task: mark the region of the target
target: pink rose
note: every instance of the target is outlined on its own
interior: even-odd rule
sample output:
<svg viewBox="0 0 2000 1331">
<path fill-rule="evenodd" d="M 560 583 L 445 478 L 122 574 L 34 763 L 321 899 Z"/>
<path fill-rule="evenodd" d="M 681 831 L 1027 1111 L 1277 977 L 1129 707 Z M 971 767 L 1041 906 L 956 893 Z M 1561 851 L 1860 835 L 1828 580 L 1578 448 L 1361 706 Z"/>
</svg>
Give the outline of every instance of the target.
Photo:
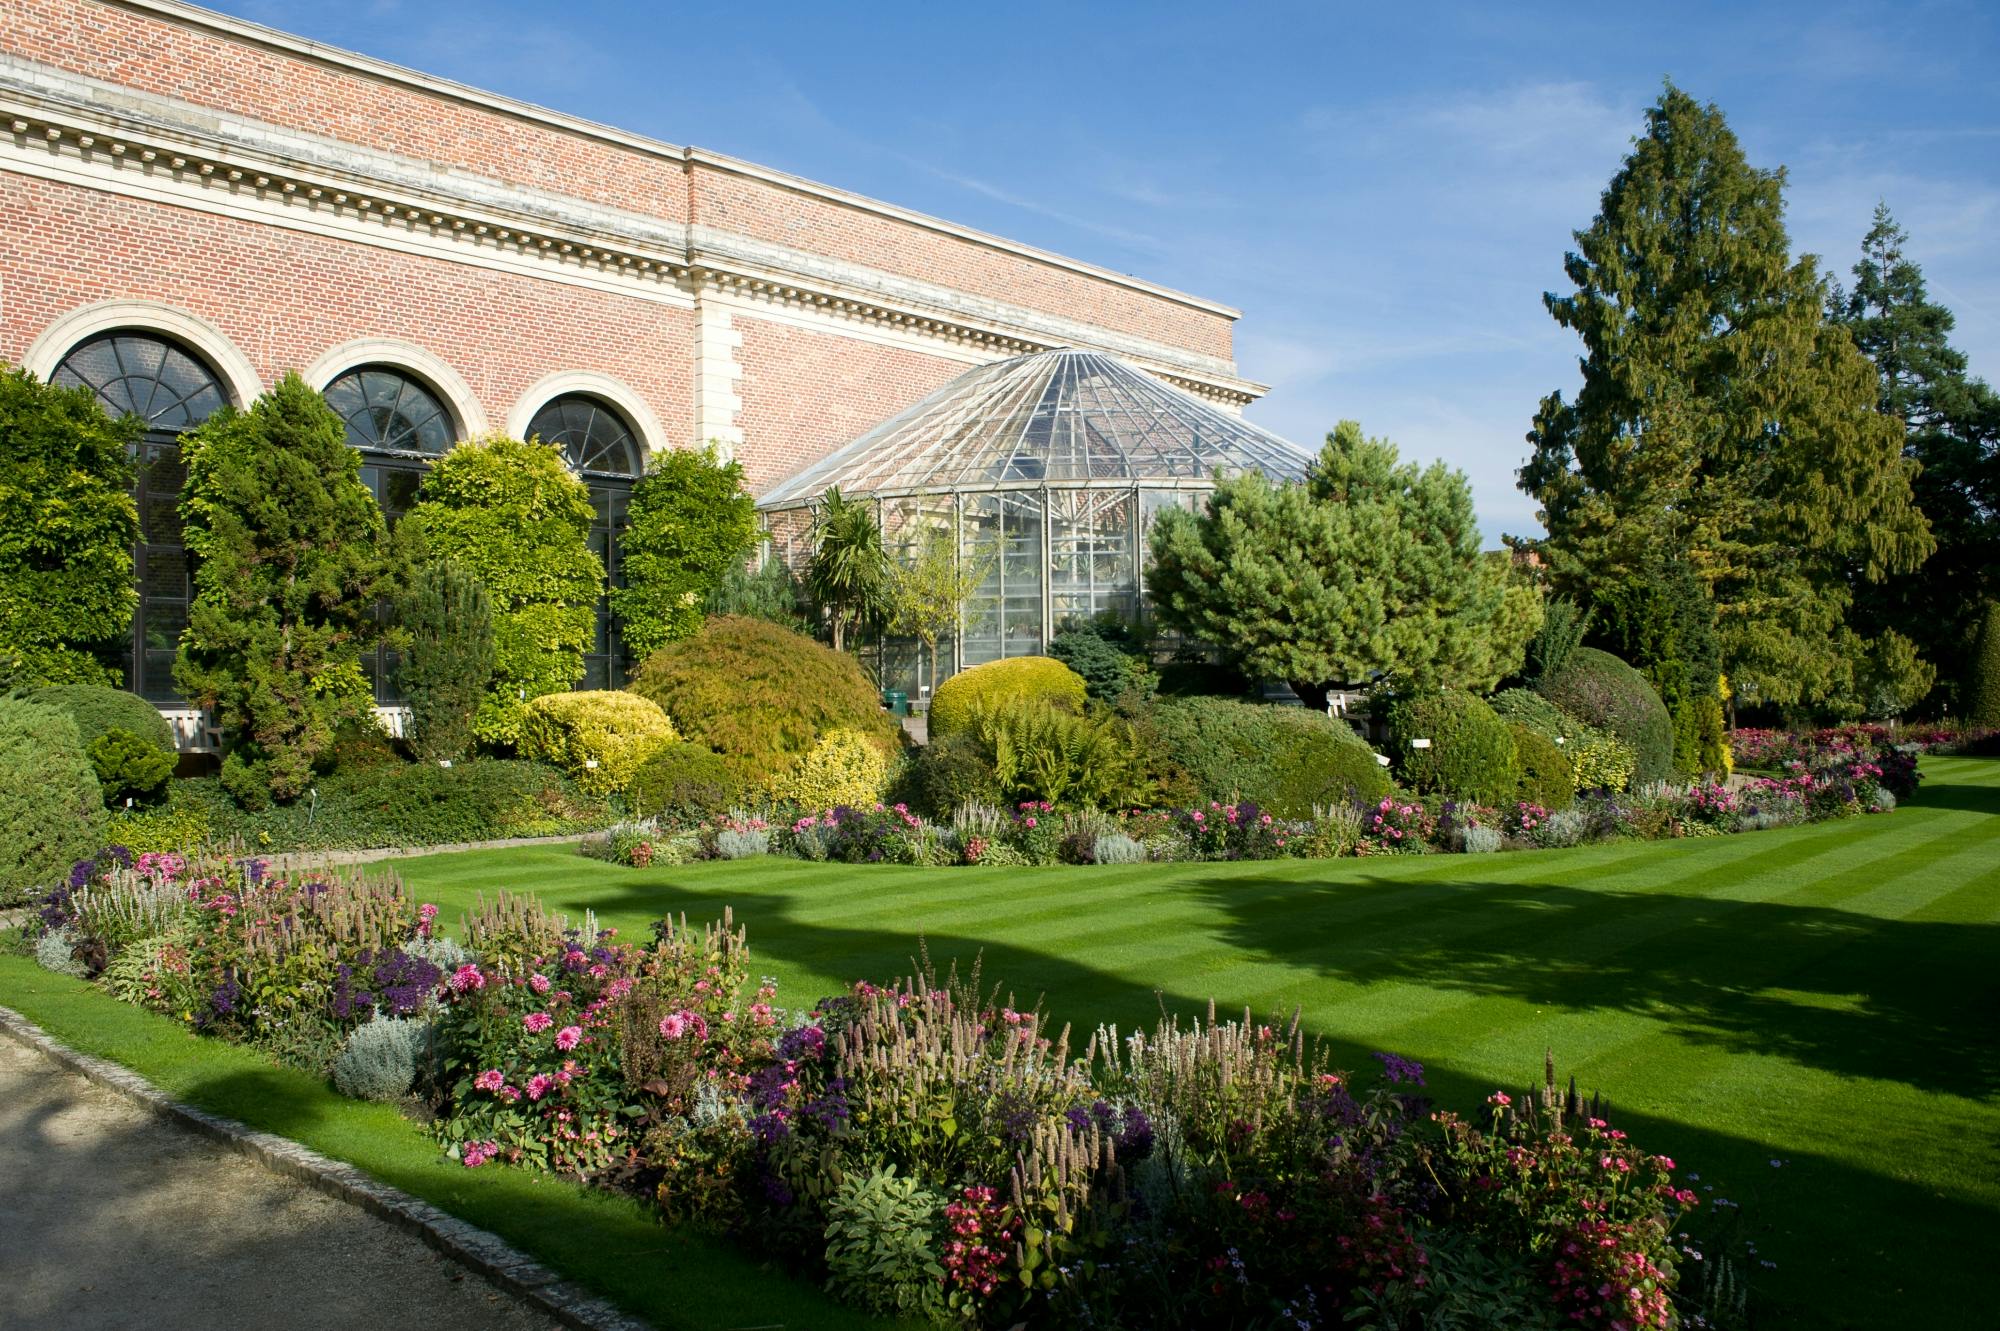
<svg viewBox="0 0 2000 1331">
<path fill-rule="evenodd" d="M 575 1049 L 583 1037 L 583 1032 L 580 1027 L 571 1025 L 563 1028 L 555 1036 L 555 1044 L 561 1050 L 566 1052 Z"/>
</svg>

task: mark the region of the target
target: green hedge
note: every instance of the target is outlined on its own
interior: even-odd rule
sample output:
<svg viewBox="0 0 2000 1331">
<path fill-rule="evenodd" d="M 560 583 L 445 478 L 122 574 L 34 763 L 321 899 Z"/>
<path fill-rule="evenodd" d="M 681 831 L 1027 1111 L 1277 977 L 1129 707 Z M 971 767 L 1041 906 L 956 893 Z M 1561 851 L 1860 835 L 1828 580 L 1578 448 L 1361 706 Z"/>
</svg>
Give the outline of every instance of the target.
<svg viewBox="0 0 2000 1331">
<path fill-rule="evenodd" d="M 1562 747 L 1535 729 L 1519 722 L 1509 722 L 1509 728 L 1514 741 L 1519 770 L 1516 797 L 1519 801 L 1536 804 L 1553 811 L 1568 807 L 1574 802 L 1577 785 L 1573 765 Z"/>
<path fill-rule="evenodd" d="M 1541 678 L 1536 690 L 1567 713 L 1612 734 L 1633 753 L 1633 782 L 1642 783 L 1669 780 L 1674 773 L 1674 735 L 1671 717 L 1656 691 L 1636 669 L 1613 655 L 1595 648 L 1576 648 L 1561 669 Z"/>
<path fill-rule="evenodd" d="M 100 850 L 105 840 L 107 817 L 100 785 L 87 758 L 75 723 L 65 712 L 18 698 L 0 698 L 0 905 L 17 905 L 33 893 L 66 880 L 71 864 Z"/>
<path fill-rule="evenodd" d="M 449 766 L 415 763 L 340 771 L 317 779 L 317 797 L 255 811 L 242 810 L 213 777 L 172 781 L 165 806 L 158 810 L 113 814 L 109 838 L 137 851 L 186 849 L 200 841 L 240 844 L 247 853 L 436 845 L 574 833 L 610 825 L 618 815 L 606 801 L 584 794 L 553 767 L 523 760 L 475 759 Z"/>
<path fill-rule="evenodd" d="M 659 704 L 684 738 L 701 743 L 722 756 L 744 786 L 761 786 L 793 769 L 828 730 L 853 728 L 890 751 L 900 743 L 896 726 L 881 709 L 880 696 L 854 659 L 780 626 L 759 619 L 729 616 L 710 619 L 695 636 L 668 644 L 648 658 L 627 687 Z"/>
<path fill-rule="evenodd" d="M 1140 730 L 1142 742 L 1160 746 L 1167 761 L 1186 775 L 1201 798 L 1226 801 L 1250 799 L 1269 811 L 1284 817 L 1309 817 L 1315 805 L 1329 806 L 1355 799 L 1371 802 L 1388 793 L 1391 782 L 1376 756 L 1350 726 L 1304 708 L 1249 703 L 1223 697 L 1165 698 L 1142 710 Z"/>
<path fill-rule="evenodd" d="M 99 738 L 115 728 L 128 731 L 171 755 L 177 752 L 176 738 L 171 727 L 155 705 L 126 690 L 92 685 L 60 685 L 33 690 L 28 696 L 31 702 L 55 708 L 67 714 L 75 723 L 82 743 L 86 749 Z"/>
<path fill-rule="evenodd" d="M 992 661 L 963 670 L 944 681 L 933 694 L 928 715 L 929 734 L 933 739 L 970 728 L 977 712 L 1018 702 L 1042 701 L 1075 713 L 1083 712 L 1087 699 L 1087 687 L 1083 678 L 1067 666 L 1051 657 L 1025 656 Z"/>
<path fill-rule="evenodd" d="M 1399 696 L 1390 706 L 1388 716 L 1398 773 L 1404 783 L 1417 792 L 1498 805 L 1514 798 L 1522 774 L 1511 727 L 1484 701 L 1463 690 L 1446 689 Z"/>
</svg>

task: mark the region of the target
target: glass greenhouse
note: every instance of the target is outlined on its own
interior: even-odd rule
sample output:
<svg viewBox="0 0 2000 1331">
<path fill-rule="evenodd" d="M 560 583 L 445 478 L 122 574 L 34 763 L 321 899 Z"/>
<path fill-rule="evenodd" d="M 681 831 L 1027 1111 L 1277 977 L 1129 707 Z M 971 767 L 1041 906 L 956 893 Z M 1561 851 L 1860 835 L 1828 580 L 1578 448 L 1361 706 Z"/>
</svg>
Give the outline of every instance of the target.
<svg viewBox="0 0 2000 1331">
<path fill-rule="evenodd" d="M 1144 535 L 1158 511 L 1170 506 L 1192 507 L 1222 476 L 1257 470 L 1275 479 L 1302 480 L 1310 458 L 1281 437 L 1209 406 L 1106 354 L 1058 348 L 976 368 L 770 490 L 759 499 L 779 557 L 798 570 L 809 560 L 812 511 L 829 489 L 877 503 L 887 548 L 906 556 L 943 534 L 984 578 L 965 604 L 956 635 L 938 643 L 938 674 L 1006 656 L 1038 654 L 1061 622 L 1112 612 L 1131 621 L 1143 612 Z M 916 691 L 932 683 L 909 644 L 887 643 L 881 661 L 883 684 Z"/>
</svg>

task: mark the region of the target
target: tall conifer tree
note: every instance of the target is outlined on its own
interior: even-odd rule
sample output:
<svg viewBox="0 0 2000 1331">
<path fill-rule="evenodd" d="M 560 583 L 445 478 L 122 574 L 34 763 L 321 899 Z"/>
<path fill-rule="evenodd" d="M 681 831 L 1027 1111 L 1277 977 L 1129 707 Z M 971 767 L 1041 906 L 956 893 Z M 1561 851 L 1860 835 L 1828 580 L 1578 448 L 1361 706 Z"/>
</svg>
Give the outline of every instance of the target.
<svg viewBox="0 0 2000 1331">
<path fill-rule="evenodd" d="M 1935 702 L 1967 705 L 1965 682 L 1984 604 L 2000 597 L 2000 394 L 1969 374 L 1967 357 L 1950 344 L 1955 316 L 1930 298 L 1920 266 L 1905 253 L 1908 237 L 1884 204 L 1878 206 L 1849 290 L 1834 289 L 1829 313 L 1848 327 L 1858 347 L 1876 365 L 1881 408 L 1901 423 L 1906 455 L 1921 467 L 1913 486 L 1917 503 L 1931 523 L 1938 550 L 1920 569 L 1861 592 L 1862 611 L 1870 624 L 1908 635 L 1937 666 L 1944 693 Z"/>
<path fill-rule="evenodd" d="M 1875 376 L 1845 330 L 1824 318 L 1827 291 L 1811 256 L 1793 261 L 1783 219 L 1783 171 L 1751 167 L 1719 110 L 1669 85 L 1564 266 L 1575 292 L 1544 297 L 1553 318 L 1583 338 L 1582 386 L 1573 402 L 1555 393 L 1541 403 L 1520 485 L 1542 504 L 1546 551 L 1559 586 L 1596 601 L 1601 590 L 1642 576 L 1663 549 L 1684 558 L 1713 602 L 1725 668 L 1751 699 L 1784 707 L 1812 706 L 1849 689 L 1862 646 L 1846 622 L 1854 584 L 1918 566 L 1932 540 L 1914 504 L 1896 424 L 1876 410 Z"/>
</svg>

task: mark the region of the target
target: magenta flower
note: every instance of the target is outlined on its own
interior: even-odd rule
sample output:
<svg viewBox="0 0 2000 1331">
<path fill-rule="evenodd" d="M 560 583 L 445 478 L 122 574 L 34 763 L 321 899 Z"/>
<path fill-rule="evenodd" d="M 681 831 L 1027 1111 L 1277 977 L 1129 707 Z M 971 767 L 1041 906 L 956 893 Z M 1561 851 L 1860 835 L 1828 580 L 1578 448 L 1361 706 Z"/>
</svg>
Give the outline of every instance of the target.
<svg viewBox="0 0 2000 1331">
<path fill-rule="evenodd" d="M 554 1079 L 548 1075 L 539 1073 L 529 1079 L 526 1089 L 526 1094 L 531 1101 L 537 1101 L 548 1092 L 554 1083 Z"/>
<path fill-rule="evenodd" d="M 559 1050 L 567 1052 L 576 1048 L 583 1036 L 583 1032 L 580 1027 L 572 1025 L 562 1028 L 555 1037 L 555 1043 Z"/>
<path fill-rule="evenodd" d="M 528 983 L 532 991 L 538 995 L 546 994 L 551 989 L 551 982 L 544 974 L 536 973 L 530 976 Z"/>
<path fill-rule="evenodd" d="M 449 979 L 448 984 L 453 991 L 460 994 L 481 989 L 485 986 L 485 978 L 476 965 L 468 963 L 459 967 Z"/>
<path fill-rule="evenodd" d="M 547 1012 L 534 1012 L 523 1017 L 522 1024 L 529 1033 L 538 1034 L 546 1030 L 553 1025 L 553 1019 Z"/>
<path fill-rule="evenodd" d="M 474 1084 L 477 1089 L 486 1092 L 497 1093 L 505 1083 L 504 1075 L 497 1069 L 489 1069 L 480 1073 L 475 1079 Z"/>
</svg>

